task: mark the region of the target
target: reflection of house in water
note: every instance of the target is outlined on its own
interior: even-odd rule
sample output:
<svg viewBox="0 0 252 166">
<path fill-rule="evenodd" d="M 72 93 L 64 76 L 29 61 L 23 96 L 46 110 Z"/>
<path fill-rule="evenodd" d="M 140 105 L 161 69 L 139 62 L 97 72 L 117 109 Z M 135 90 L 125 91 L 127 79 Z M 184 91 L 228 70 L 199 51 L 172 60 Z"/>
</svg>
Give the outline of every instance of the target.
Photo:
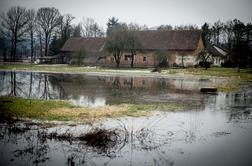
<svg viewBox="0 0 252 166">
<path fill-rule="evenodd" d="M 210 80 L 206 79 L 199 79 L 201 80 L 193 79 L 186 79 L 182 78 L 170 79 L 161 78 L 157 79 L 156 78 L 136 77 L 108 77 L 104 79 L 106 83 L 107 84 L 111 86 L 116 86 L 119 88 L 125 88 L 136 89 L 141 88 L 139 89 L 144 89 L 148 88 L 148 90 L 154 89 L 157 90 L 159 89 L 173 91 L 175 90 L 180 91 L 191 91 L 193 94 L 193 91 L 199 91 L 200 88 L 203 87 L 209 86 L 211 84 Z"/>
<path fill-rule="evenodd" d="M 78 106 L 86 106 L 93 107 L 104 106 L 106 105 L 106 101 L 105 97 L 98 97 L 82 96 L 78 96 L 78 98 L 77 99 L 71 98 L 70 100 L 73 105 Z"/>
<path fill-rule="evenodd" d="M 75 105 L 100 106 L 107 104 L 134 103 L 161 103 L 182 101 L 189 103 L 202 101 L 203 96 L 199 92 L 198 90 L 191 87 L 196 87 L 200 84 L 199 81 L 193 81 L 161 78 L 129 77 L 118 77 L 94 76 L 66 74 L 54 74 L 32 73 L 19 72 L 15 74 L 15 78 L 12 73 L 7 72 L 1 84 L 1 96 L 6 95 L 15 94 L 20 97 L 26 98 L 43 99 L 60 99 L 72 101 Z"/>
<path fill-rule="evenodd" d="M 150 88 L 154 86 L 155 86 L 155 84 L 154 79 L 152 79 L 141 77 L 109 77 L 105 78 L 106 85 L 107 84 L 111 86 L 117 86 L 119 88 L 131 88 L 129 89 L 139 88 L 143 89 L 144 88 Z"/>
</svg>

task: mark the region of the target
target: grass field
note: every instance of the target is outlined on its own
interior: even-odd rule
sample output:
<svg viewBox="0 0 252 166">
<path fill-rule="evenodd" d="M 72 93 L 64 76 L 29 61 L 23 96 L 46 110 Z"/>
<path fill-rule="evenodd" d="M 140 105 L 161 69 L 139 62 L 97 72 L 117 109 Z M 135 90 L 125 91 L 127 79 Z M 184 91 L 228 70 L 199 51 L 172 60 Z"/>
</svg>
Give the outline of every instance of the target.
<svg viewBox="0 0 252 166">
<path fill-rule="evenodd" d="M 41 120 L 48 120 L 67 121 L 90 122 L 100 120 L 104 118 L 109 118 L 107 117 L 113 118 L 127 116 L 139 117 L 140 116 L 147 116 L 151 114 L 153 110 L 176 111 L 186 109 L 187 105 L 178 104 L 174 103 L 158 104 L 129 104 L 109 105 L 101 107 L 76 107 L 72 105 L 66 101 L 58 100 L 44 100 L 26 99 L 7 97 L 0 97 L 0 116 L 2 120 L 7 119 L 14 119 L 25 118 Z"/>
</svg>

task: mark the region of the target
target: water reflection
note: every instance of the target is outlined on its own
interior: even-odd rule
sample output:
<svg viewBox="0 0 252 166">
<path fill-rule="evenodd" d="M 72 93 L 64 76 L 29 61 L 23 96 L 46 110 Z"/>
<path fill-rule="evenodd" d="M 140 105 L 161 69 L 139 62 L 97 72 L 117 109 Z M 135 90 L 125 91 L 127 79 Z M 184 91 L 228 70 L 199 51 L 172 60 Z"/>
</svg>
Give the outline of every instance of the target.
<svg viewBox="0 0 252 166">
<path fill-rule="evenodd" d="M 104 106 L 106 105 L 106 101 L 105 97 L 100 97 L 92 98 L 88 96 L 78 96 L 78 98 L 77 99 L 71 98 L 70 101 L 74 106 L 82 106 L 95 107 Z"/>
<path fill-rule="evenodd" d="M 84 106 L 101 106 L 107 104 L 130 103 L 147 103 L 173 102 L 179 99 L 186 103 L 193 103 L 202 102 L 203 97 L 199 92 L 199 88 L 212 85 L 214 82 L 206 79 L 204 80 L 187 79 L 179 78 L 174 79 L 162 78 L 126 77 L 122 77 L 116 76 L 112 77 L 65 74 L 51 74 L 27 72 L 4 72 L 0 72 L 0 96 L 15 96 L 24 98 L 43 99 L 58 99 L 69 100 L 76 105 Z M 194 98 L 191 98 L 192 94 Z"/>
</svg>

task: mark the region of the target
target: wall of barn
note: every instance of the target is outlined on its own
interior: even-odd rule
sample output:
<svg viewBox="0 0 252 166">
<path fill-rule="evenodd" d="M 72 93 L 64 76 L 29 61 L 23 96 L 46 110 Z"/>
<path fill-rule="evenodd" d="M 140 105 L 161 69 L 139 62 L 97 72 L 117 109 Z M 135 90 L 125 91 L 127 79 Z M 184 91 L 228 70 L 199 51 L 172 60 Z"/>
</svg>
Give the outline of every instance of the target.
<svg viewBox="0 0 252 166">
<path fill-rule="evenodd" d="M 204 47 L 203 41 L 201 36 L 196 49 L 191 51 L 181 51 L 173 52 L 175 53 L 171 56 L 173 56 L 174 62 L 170 62 L 173 63 L 169 65 L 175 64 L 181 66 L 182 66 L 182 59 L 183 57 L 183 62 L 185 67 L 193 66 L 197 64 L 198 64 L 198 59 L 197 61 L 198 55 L 203 49 Z"/>
<path fill-rule="evenodd" d="M 168 65 L 171 67 L 176 66 L 182 66 L 182 58 L 183 56 L 184 65 L 185 67 L 192 66 L 198 64 L 197 57 L 199 52 L 204 48 L 203 42 L 201 37 L 198 43 L 197 47 L 198 48 L 194 50 L 190 50 L 184 51 L 186 50 L 178 51 L 180 50 L 170 51 L 166 51 Z M 137 52 L 134 59 L 134 67 L 141 68 L 151 68 L 156 67 L 159 63 L 156 54 L 156 50 L 146 50 L 143 52 Z M 97 61 L 98 57 L 94 58 L 86 58 L 83 63 L 86 65 L 99 66 L 117 67 L 114 58 L 112 54 L 108 54 L 104 53 L 103 54 L 98 56 L 103 56 L 104 58 Z M 120 67 L 130 68 L 131 66 L 131 57 L 129 52 L 123 52 L 121 58 L 120 63 Z"/>
<path fill-rule="evenodd" d="M 182 58 L 183 56 L 184 65 L 185 67 L 192 66 L 198 64 L 197 57 L 199 52 L 204 48 L 202 40 L 199 41 L 199 42 L 196 50 L 182 51 L 166 51 L 167 60 L 168 64 L 170 67 L 177 66 L 182 66 Z M 156 50 L 146 50 L 142 53 L 143 52 L 137 52 L 137 54 L 134 59 L 134 67 L 145 68 L 151 68 L 156 67 L 159 63 L 158 59 L 156 55 Z M 130 53 L 126 52 L 122 54 L 120 63 L 120 67 L 130 67 L 131 63 L 131 58 Z M 105 66 L 115 67 L 116 65 L 114 58 L 111 54 L 107 54 L 105 62 Z"/>
<path fill-rule="evenodd" d="M 144 53 L 140 52 L 137 52 L 134 58 L 134 67 L 143 68 L 149 68 L 157 66 L 157 62 L 158 63 L 155 57 L 155 51 L 145 51 Z M 131 58 L 130 53 L 126 52 L 123 52 L 120 61 L 120 67 L 131 67 Z M 106 66 L 111 66 L 115 67 L 116 65 L 114 58 L 112 55 L 113 54 L 110 54 L 106 56 Z"/>
</svg>

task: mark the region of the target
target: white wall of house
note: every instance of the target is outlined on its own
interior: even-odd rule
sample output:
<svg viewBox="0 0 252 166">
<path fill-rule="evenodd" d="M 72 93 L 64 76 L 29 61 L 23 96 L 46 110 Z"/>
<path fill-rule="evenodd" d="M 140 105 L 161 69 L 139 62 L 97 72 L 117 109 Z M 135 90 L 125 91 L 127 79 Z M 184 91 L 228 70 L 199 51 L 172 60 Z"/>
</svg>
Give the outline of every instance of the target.
<svg viewBox="0 0 252 166">
<path fill-rule="evenodd" d="M 183 58 L 183 62 L 185 67 L 193 66 L 197 64 L 198 64 L 197 57 L 196 55 L 184 55 Z M 175 63 L 180 66 L 182 66 L 182 56 L 180 55 L 176 55 Z"/>
<path fill-rule="evenodd" d="M 212 57 L 212 62 L 213 64 L 211 65 L 215 66 L 219 66 L 220 67 L 222 62 L 223 64 L 224 62 L 224 60 L 220 57 Z"/>
</svg>

